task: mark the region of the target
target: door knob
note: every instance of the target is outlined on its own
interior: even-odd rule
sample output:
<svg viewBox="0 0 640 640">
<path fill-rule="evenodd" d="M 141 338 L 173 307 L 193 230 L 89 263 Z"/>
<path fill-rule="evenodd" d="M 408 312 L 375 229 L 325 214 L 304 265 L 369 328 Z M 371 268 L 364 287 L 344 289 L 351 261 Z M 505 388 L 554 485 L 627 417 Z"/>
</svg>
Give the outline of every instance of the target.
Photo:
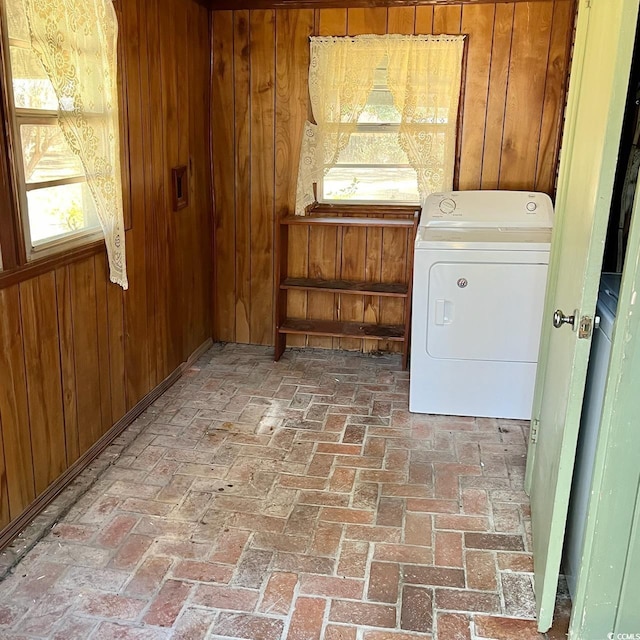
<svg viewBox="0 0 640 640">
<path fill-rule="evenodd" d="M 574 315 L 569 316 L 565 316 L 562 310 L 559 309 L 554 312 L 553 319 L 553 326 L 556 328 L 561 328 L 564 324 L 568 324 L 575 328 L 575 324 L 576 316 Z"/>
</svg>

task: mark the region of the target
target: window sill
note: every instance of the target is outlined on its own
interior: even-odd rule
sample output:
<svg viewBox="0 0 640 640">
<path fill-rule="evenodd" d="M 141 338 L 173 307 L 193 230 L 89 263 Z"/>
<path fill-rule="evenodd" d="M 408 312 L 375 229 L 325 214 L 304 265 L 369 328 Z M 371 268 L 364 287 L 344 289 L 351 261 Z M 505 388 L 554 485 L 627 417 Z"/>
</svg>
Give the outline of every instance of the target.
<svg viewBox="0 0 640 640">
<path fill-rule="evenodd" d="M 342 215 L 357 216 L 377 216 L 375 217 L 387 216 L 410 217 L 417 211 L 421 211 L 421 205 L 368 204 L 353 204 L 317 203 L 307 208 L 306 214 L 312 216 Z"/>
<path fill-rule="evenodd" d="M 105 250 L 105 240 L 101 238 L 66 251 L 52 255 L 36 259 L 24 265 L 19 266 L 6 271 L 0 271 L 0 289 L 15 285 L 43 274 L 52 271 L 57 268 L 63 266 L 82 260 L 101 253 Z"/>
</svg>

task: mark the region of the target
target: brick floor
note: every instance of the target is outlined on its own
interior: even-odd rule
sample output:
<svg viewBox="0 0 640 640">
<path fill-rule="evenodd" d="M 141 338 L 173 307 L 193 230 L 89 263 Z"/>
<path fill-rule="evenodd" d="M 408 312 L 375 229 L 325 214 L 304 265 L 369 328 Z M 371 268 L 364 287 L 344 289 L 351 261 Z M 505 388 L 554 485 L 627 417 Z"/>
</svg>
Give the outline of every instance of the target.
<svg viewBox="0 0 640 640">
<path fill-rule="evenodd" d="M 513 421 L 414 415 L 407 412 L 408 377 L 396 356 L 373 357 L 341 352 L 289 350 L 280 363 L 272 363 L 270 349 L 217 344 L 136 422 L 137 437 L 55 527 L 0 585 L 0 638 L 135 639 L 139 640 L 226 638 L 306 640 L 403 640 L 542 639 L 535 629 L 528 502 L 523 490 L 527 424 Z M 559 623 L 547 638 L 563 638 L 568 616 L 565 601 Z"/>
</svg>

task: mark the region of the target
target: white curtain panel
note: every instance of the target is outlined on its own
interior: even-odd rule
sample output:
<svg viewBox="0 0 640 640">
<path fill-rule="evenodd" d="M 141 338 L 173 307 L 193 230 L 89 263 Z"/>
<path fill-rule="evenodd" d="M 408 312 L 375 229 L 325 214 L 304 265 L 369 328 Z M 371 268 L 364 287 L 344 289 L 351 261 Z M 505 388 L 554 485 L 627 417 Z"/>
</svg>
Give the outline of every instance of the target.
<svg viewBox="0 0 640 640">
<path fill-rule="evenodd" d="M 53 85 L 58 101 L 58 122 L 65 138 L 72 150 L 81 160 L 105 238 L 110 270 L 110 279 L 124 289 L 128 288 L 125 246 L 119 140 L 117 73 L 117 42 L 118 28 L 116 14 L 111 0 L 10 0 L 21 4 L 28 20 L 32 48 Z"/>
<path fill-rule="evenodd" d="M 399 136 L 399 141 L 417 175 L 421 200 L 434 191 L 452 188 L 453 178 L 464 36 L 438 36 L 364 35 L 353 37 L 312 37 L 309 82 L 312 111 L 315 123 L 306 121 L 301 149 L 295 215 L 304 215 L 307 207 L 316 202 L 315 187 L 324 173 L 337 163 L 340 154 L 348 143 L 373 87 L 375 69 L 387 58 L 387 82 L 396 106 L 402 115 Z"/>
<path fill-rule="evenodd" d="M 374 85 L 374 73 L 384 54 L 377 38 L 311 37 L 311 44 L 309 78 L 309 88 L 312 110 L 315 123 L 305 122 L 299 167 L 296 204 L 296 215 L 304 215 L 306 207 L 315 202 L 314 185 L 318 183 L 325 169 L 335 165 L 341 152 L 347 145 Z"/>
<path fill-rule="evenodd" d="M 387 41 L 389 54 L 387 81 L 397 109 L 402 115 L 399 136 L 399 141 L 417 175 L 418 189 L 421 202 L 431 193 L 451 189 L 453 185 L 457 124 L 461 85 L 461 76 L 464 36 L 423 36 L 403 37 L 388 37 Z"/>
</svg>

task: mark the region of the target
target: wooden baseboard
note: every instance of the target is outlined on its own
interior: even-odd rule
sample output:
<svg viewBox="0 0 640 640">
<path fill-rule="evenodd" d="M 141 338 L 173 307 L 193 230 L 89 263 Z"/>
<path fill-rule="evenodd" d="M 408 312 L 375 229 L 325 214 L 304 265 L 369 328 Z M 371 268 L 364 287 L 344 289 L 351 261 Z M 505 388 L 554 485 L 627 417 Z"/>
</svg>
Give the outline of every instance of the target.
<svg viewBox="0 0 640 640">
<path fill-rule="evenodd" d="M 185 362 L 180 365 L 166 378 L 146 395 L 119 420 L 89 449 L 60 476 L 19 516 L 5 527 L 0 533 L 0 551 L 10 544 L 21 531 L 37 516 L 95 459 L 137 418 L 157 399 L 177 381 L 190 366 L 214 344 L 210 338 L 194 351 Z M 51 527 L 58 518 L 54 516 L 50 525 L 43 530 L 43 536 Z"/>
</svg>

